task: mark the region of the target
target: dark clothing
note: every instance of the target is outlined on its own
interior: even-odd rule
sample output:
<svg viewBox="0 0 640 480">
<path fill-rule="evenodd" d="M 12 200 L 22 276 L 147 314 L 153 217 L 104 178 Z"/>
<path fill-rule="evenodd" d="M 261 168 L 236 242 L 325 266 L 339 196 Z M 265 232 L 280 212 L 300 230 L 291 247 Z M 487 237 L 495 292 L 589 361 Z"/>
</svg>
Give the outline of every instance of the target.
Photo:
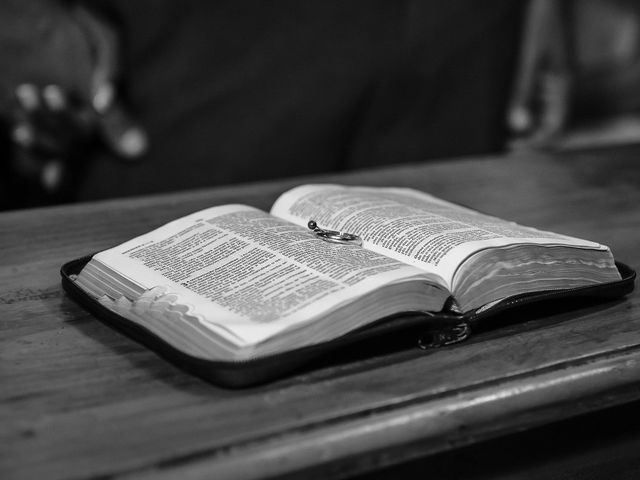
<svg viewBox="0 0 640 480">
<path fill-rule="evenodd" d="M 131 0 L 102 0 L 103 7 L 121 29 L 123 43 L 125 96 L 150 136 L 150 149 L 140 163 L 116 161 L 104 151 L 88 161 L 86 176 L 79 186 L 78 199 L 87 199 L 147 193 L 228 183 L 497 151 L 504 142 L 504 113 L 517 50 L 522 3 L 508 0 L 477 2 L 472 0 L 420 1 L 382 0 L 306 2 Z"/>
</svg>

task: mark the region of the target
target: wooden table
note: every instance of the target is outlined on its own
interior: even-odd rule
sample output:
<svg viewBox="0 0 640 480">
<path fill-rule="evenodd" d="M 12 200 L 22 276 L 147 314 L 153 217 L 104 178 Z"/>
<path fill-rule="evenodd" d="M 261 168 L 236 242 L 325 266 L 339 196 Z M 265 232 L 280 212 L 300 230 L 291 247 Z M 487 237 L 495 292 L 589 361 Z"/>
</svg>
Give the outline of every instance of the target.
<svg viewBox="0 0 640 480">
<path fill-rule="evenodd" d="M 331 181 L 355 184 L 410 186 L 519 222 L 595 240 L 610 245 L 618 259 L 640 268 L 640 167 L 637 148 L 597 153 L 556 156 L 533 155 L 452 161 L 147 197 L 99 202 L 0 214 L 0 478 L 252 478 L 291 474 L 322 478 L 360 473 L 457 448 L 640 398 L 640 294 L 635 292 L 625 300 L 536 318 L 515 318 L 499 328 L 480 333 L 465 343 L 426 352 L 414 349 L 387 352 L 379 356 L 325 364 L 274 383 L 246 390 L 224 390 L 189 375 L 87 314 L 61 291 L 58 270 L 62 262 L 118 243 L 186 213 L 216 204 L 242 202 L 267 209 L 280 192 L 303 181 Z"/>
</svg>

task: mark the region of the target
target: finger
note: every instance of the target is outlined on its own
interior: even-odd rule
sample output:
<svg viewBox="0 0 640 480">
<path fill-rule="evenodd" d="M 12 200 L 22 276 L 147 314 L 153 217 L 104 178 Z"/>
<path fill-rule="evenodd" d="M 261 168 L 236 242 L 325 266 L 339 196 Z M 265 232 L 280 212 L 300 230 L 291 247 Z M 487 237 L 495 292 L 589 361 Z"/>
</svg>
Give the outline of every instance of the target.
<svg viewBox="0 0 640 480">
<path fill-rule="evenodd" d="M 45 190 L 50 193 L 56 192 L 61 187 L 65 172 L 65 166 L 63 162 L 58 159 L 51 159 L 44 163 L 40 172 L 40 183 Z"/>
<path fill-rule="evenodd" d="M 17 101 L 20 107 L 26 112 L 32 112 L 36 110 L 40 107 L 40 99 L 39 90 L 34 84 L 25 83 L 17 86 L 14 92 Z"/>
<path fill-rule="evenodd" d="M 57 85 L 48 85 L 43 88 L 41 93 L 44 105 L 52 112 L 62 112 L 68 108 L 68 101 L 67 96 L 63 89 Z"/>
<path fill-rule="evenodd" d="M 115 88 L 111 82 L 104 82 L 94 87 L 94 91 L 92 99 L 92 105 L 95 111 L 99 114 L 105 114 L 112 106 L 115 100 Z"/>
<path fill-rule="evenodd" d="M 133 160 L 137 159 L 147 151 L 148 145 L 148 139 L 145 132 L 118 103 L 98 118 L 99 125 L 99 129 L 106 144 L 115 152 L 124 159 Z"/>
<path fill-rule="evenodd" d="M 510 129 L 516 133 L 525 133 L 536 127 L 531 105 L 537 89 L 536 74 L 541 65 L 548 62 L 551 57 L 562 48 L 559 44 L 558 32 L 562 30 L 558 22 L 560 14 L 552 0 L 539 0 L 528 3 L 525 19 L 523 26 L 523 37 L 521 43 L 518 62 L 513 82 L 514 86 L 507 111 L 507 123 Z"/>
<path fill-rule="evenodd" d="M 35 144 L 35 133 L 32 125 L 26 122 L 21 122 L 14 126 L 11 132 L 11 138 L 14 143 L 18 146 L 24 149 L 28 149 L 32 148 Z"/>
<path fill-rule="evenodd" d="M 529 131 L 533 126 L 533 116 L 530 109 L 523 102 L 510 106 L 508 113 L 508 124 L 512 131 L 519 133 Z"/>
<path fill-rule="evenodd" d="M 85 28 L 85 32 L 89 35 L 94 46 L 94 65 L 90 88 L 91 94 L 91 103 L 97 112 L 102 113 L 110 108 L 115 98 L 115 91 L 113 83 L 118 74 L 119 65 L 118 60 L 118 37 L 112 26 L 93 11 L 82 5 L 77 5 L 74 11 L 74 15 Z"/>
</svg>

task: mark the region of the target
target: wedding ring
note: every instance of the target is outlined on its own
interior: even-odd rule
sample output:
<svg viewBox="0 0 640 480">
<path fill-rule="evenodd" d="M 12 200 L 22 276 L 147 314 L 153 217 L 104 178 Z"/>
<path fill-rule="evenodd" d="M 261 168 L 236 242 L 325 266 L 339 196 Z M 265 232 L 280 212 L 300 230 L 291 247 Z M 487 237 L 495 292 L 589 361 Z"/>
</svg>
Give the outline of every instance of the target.
<svg viewBox="0 0 640 480">
<path fill-rule="evenodd" d="M 360 246 L 362 245 L 362 239 L 358 235 L 332 230 L 321 229 L 314 220 L 309 220 L 307 225 L 317 236 L 323 240 L 331 243 L 350 244 L 354 244 Z"/>
</svg>

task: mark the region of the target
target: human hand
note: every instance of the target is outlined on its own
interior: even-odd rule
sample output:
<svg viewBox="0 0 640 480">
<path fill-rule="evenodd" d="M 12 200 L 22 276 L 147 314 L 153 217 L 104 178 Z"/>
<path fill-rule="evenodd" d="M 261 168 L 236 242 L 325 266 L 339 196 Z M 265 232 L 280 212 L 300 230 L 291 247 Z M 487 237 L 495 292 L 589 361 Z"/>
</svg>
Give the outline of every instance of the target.
<svg viewBox="0 0 640 480">
<path fill-rule="evenodd" d="M 86 51 L 93 52 L 91 56 L 79 57 L 89 63 L 88 68 L 78 68 L 84 75 L 79 74 L 72 81 L 53 74 L 51 83 L 41 80 L 48 78 L 48 71 L 34 76 L 35 81 L 21 81 L 14 89 L 13 103 L 9 109 L 10 135 L 14 145 L 10 168 L 22 178 L 39 183 L 47 192 L 54 192 L 63 187 L 72 170 L 81 169 L 90 149 L 102 145 L 122 159 L 130 161 L 138 158 L 147 150 L 147 138 L 145 132 L 129 113 L 117 93 L 115 83 L 119 75 L 118 42 L 116 33 L 111 26 L 91 12 L 76 6 L 67 16 L 48 16 L 62 22 L 71 22 L 73 28 L 64 28 L 61 44 L 73 42 L 77 44 L 79 38 L 87 43 Z M 66 65 L 76 59 L 62 58 L 58 60 Z M 64 48 L 53 52 L 59 56 L 64 56 Z"/>
<path fill-rule="evenodd" d="M 507 124 L 515 136 L 510 145 L 512 149 L 537 149 L 549 147 L 562 131 L 568 118 L 571 94 L 571 78 L 568 65 L 564 26 L 559 5 L 553 0 L 534 0 L 529 3 L 518 69 L 516 73 L 514 91 L 507 111 Z"/>
</svg>

